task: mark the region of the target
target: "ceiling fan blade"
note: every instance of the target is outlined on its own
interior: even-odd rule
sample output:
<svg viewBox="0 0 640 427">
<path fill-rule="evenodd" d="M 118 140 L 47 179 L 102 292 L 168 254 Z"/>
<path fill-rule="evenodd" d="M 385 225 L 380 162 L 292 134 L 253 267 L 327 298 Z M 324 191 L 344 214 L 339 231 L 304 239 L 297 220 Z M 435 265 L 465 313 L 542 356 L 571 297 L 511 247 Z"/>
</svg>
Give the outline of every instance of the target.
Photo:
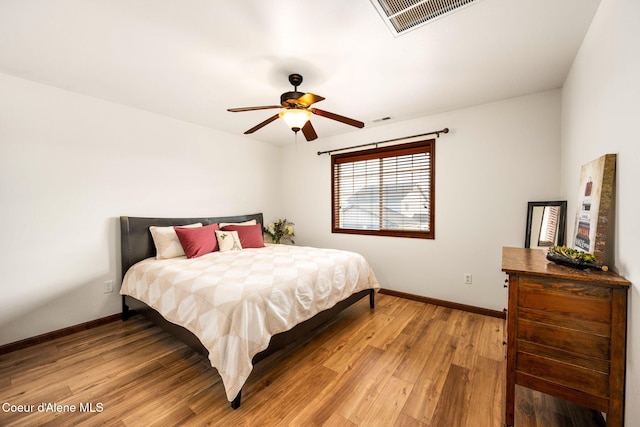
<svg viewBox="0 0 640 427">
<path fill-rule="evenodd" d="M 240 112 L 258 110 L 268 109 L 277 108 L 282 108 L 282 106 L 278 105 L 279 106 L 272 105 L 270 106 L 263 106 L 249 107 L 233 108 L 227 109 L 227 111 L 232 112 Z"/>
<path fill-rule="evenodd" d="M 310 93 L 305 93 L 304 95 L 297 99 L 297 104 L 299 105 L 301 104 L 307 107 L 308 107 L 314 103 L 320 102 L 321 101 L 325 99 L 324 97 Z"/>
<path fill-rule="evenodd" d="M 308 110 L 317 115 L 338 121 L 355 127 L 362 128 L 364 127 L 364 123 L 360 121 L 343 116 L 333 113 L 318 109 L 314 108 L 311 108 Z"/>
<path fill-rule="evenodd" d="M 272 116 L 266 120 L 257 125 L 250 129 L 244 132 L 244 134 L 250 134 L 256 131 L 270 123 L 279 118 L 279 114 L 274 114 L 276 115 Z"/>
<path fill-rule="evenodd" d="M 318 136 L 310 121 L 307 121 L 305 125 L 302 127 L 302 131 L 307 141 L 311 141 L 316 139 L 319 137 Z"/>
</svg>

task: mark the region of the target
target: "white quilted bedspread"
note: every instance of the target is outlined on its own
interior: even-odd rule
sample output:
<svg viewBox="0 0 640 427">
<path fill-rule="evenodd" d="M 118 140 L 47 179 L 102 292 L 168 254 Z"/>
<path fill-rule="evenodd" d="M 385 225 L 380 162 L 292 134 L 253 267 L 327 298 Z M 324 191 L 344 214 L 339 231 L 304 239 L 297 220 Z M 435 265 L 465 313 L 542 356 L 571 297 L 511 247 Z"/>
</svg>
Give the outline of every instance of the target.
<svg viewBox="0 0 640 427">
<path fill-rule="evenodd" d="M 150 258 L 137 263 L 126 273 L 120 293 L 132 296 L 155 309 L 171 322 L 181 325 L 195 334 L 209 351 L 209 359 L 222 377 L 228 400 L 232 401 L 241 389 L 252 370 L 252 357 L 268 347 L 272 335 L 288 330 L 360 290 L 380 288 L 374 274 L 364 257 L 353 252 L 286 245 L 268 245 L 264 248 L 227 252 L 214 252 L 192 260 L 184 257 L 160 260 Z"/>
</svg>

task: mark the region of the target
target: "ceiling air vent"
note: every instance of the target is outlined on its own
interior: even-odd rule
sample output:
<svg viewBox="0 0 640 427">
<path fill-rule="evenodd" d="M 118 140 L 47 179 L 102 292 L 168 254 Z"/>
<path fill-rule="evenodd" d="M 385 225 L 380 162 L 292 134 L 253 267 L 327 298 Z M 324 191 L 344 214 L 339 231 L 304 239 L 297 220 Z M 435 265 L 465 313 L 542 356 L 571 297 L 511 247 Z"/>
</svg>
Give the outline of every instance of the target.
<svg viewBox="0 0 640 427">
<path fill-rule="evenodd" d="M 424 25 L 449 14 L 460 8 L 471 5 L 481 0 L 371 0 L 374 6 L 378 11 L 385 22 L 395 36 L 400 35 Z"/>
</svg>

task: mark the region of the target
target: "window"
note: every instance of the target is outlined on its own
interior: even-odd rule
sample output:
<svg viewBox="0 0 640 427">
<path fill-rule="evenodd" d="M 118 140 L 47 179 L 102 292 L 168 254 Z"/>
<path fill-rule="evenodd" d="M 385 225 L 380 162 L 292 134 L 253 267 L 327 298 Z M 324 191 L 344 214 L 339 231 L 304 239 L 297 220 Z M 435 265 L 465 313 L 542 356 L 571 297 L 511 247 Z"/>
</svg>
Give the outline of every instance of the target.
<svg viewBox="0 0 640 427">
<path fill-rule="evenodd" d="M 554 246 L 556 240 L 556 236 L 558 228 L 558 219 L 560 206 L 545 206 L 543 211 L 542 220 L 538 242 L 538 246 L 543 247 L 547 247 Z"/>
<path fill-rule="evenodd" d="M 339 233 L 364 234 L 431 239 L 435 237 L 434 228 L 434 175 L 435 139 L 424 141 L 333 155 L 332 160 L 332 232 Z"/>
</svg>

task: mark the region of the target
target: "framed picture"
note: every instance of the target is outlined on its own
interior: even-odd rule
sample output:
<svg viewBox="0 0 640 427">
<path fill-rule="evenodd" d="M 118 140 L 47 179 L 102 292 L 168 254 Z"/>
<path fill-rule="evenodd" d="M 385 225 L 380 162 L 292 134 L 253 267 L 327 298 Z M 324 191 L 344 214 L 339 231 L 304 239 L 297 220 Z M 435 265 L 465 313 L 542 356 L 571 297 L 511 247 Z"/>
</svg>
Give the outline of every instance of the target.
<svg viewBox="0 0 640 427">
<path fill-rule="evenodd" d="M 578 204 L 576 216 L 575 233 L 573 237 L 573 247 L 595 255 L 599 263 L 609 263 L 612 254 L 607 253 L 607 237 L 613 221 L 612 213 L 615 194 L 614 188 L 615 184 L 616 154 L 607 154 L 582 166 L 580 180 Z"/>
</svg>

